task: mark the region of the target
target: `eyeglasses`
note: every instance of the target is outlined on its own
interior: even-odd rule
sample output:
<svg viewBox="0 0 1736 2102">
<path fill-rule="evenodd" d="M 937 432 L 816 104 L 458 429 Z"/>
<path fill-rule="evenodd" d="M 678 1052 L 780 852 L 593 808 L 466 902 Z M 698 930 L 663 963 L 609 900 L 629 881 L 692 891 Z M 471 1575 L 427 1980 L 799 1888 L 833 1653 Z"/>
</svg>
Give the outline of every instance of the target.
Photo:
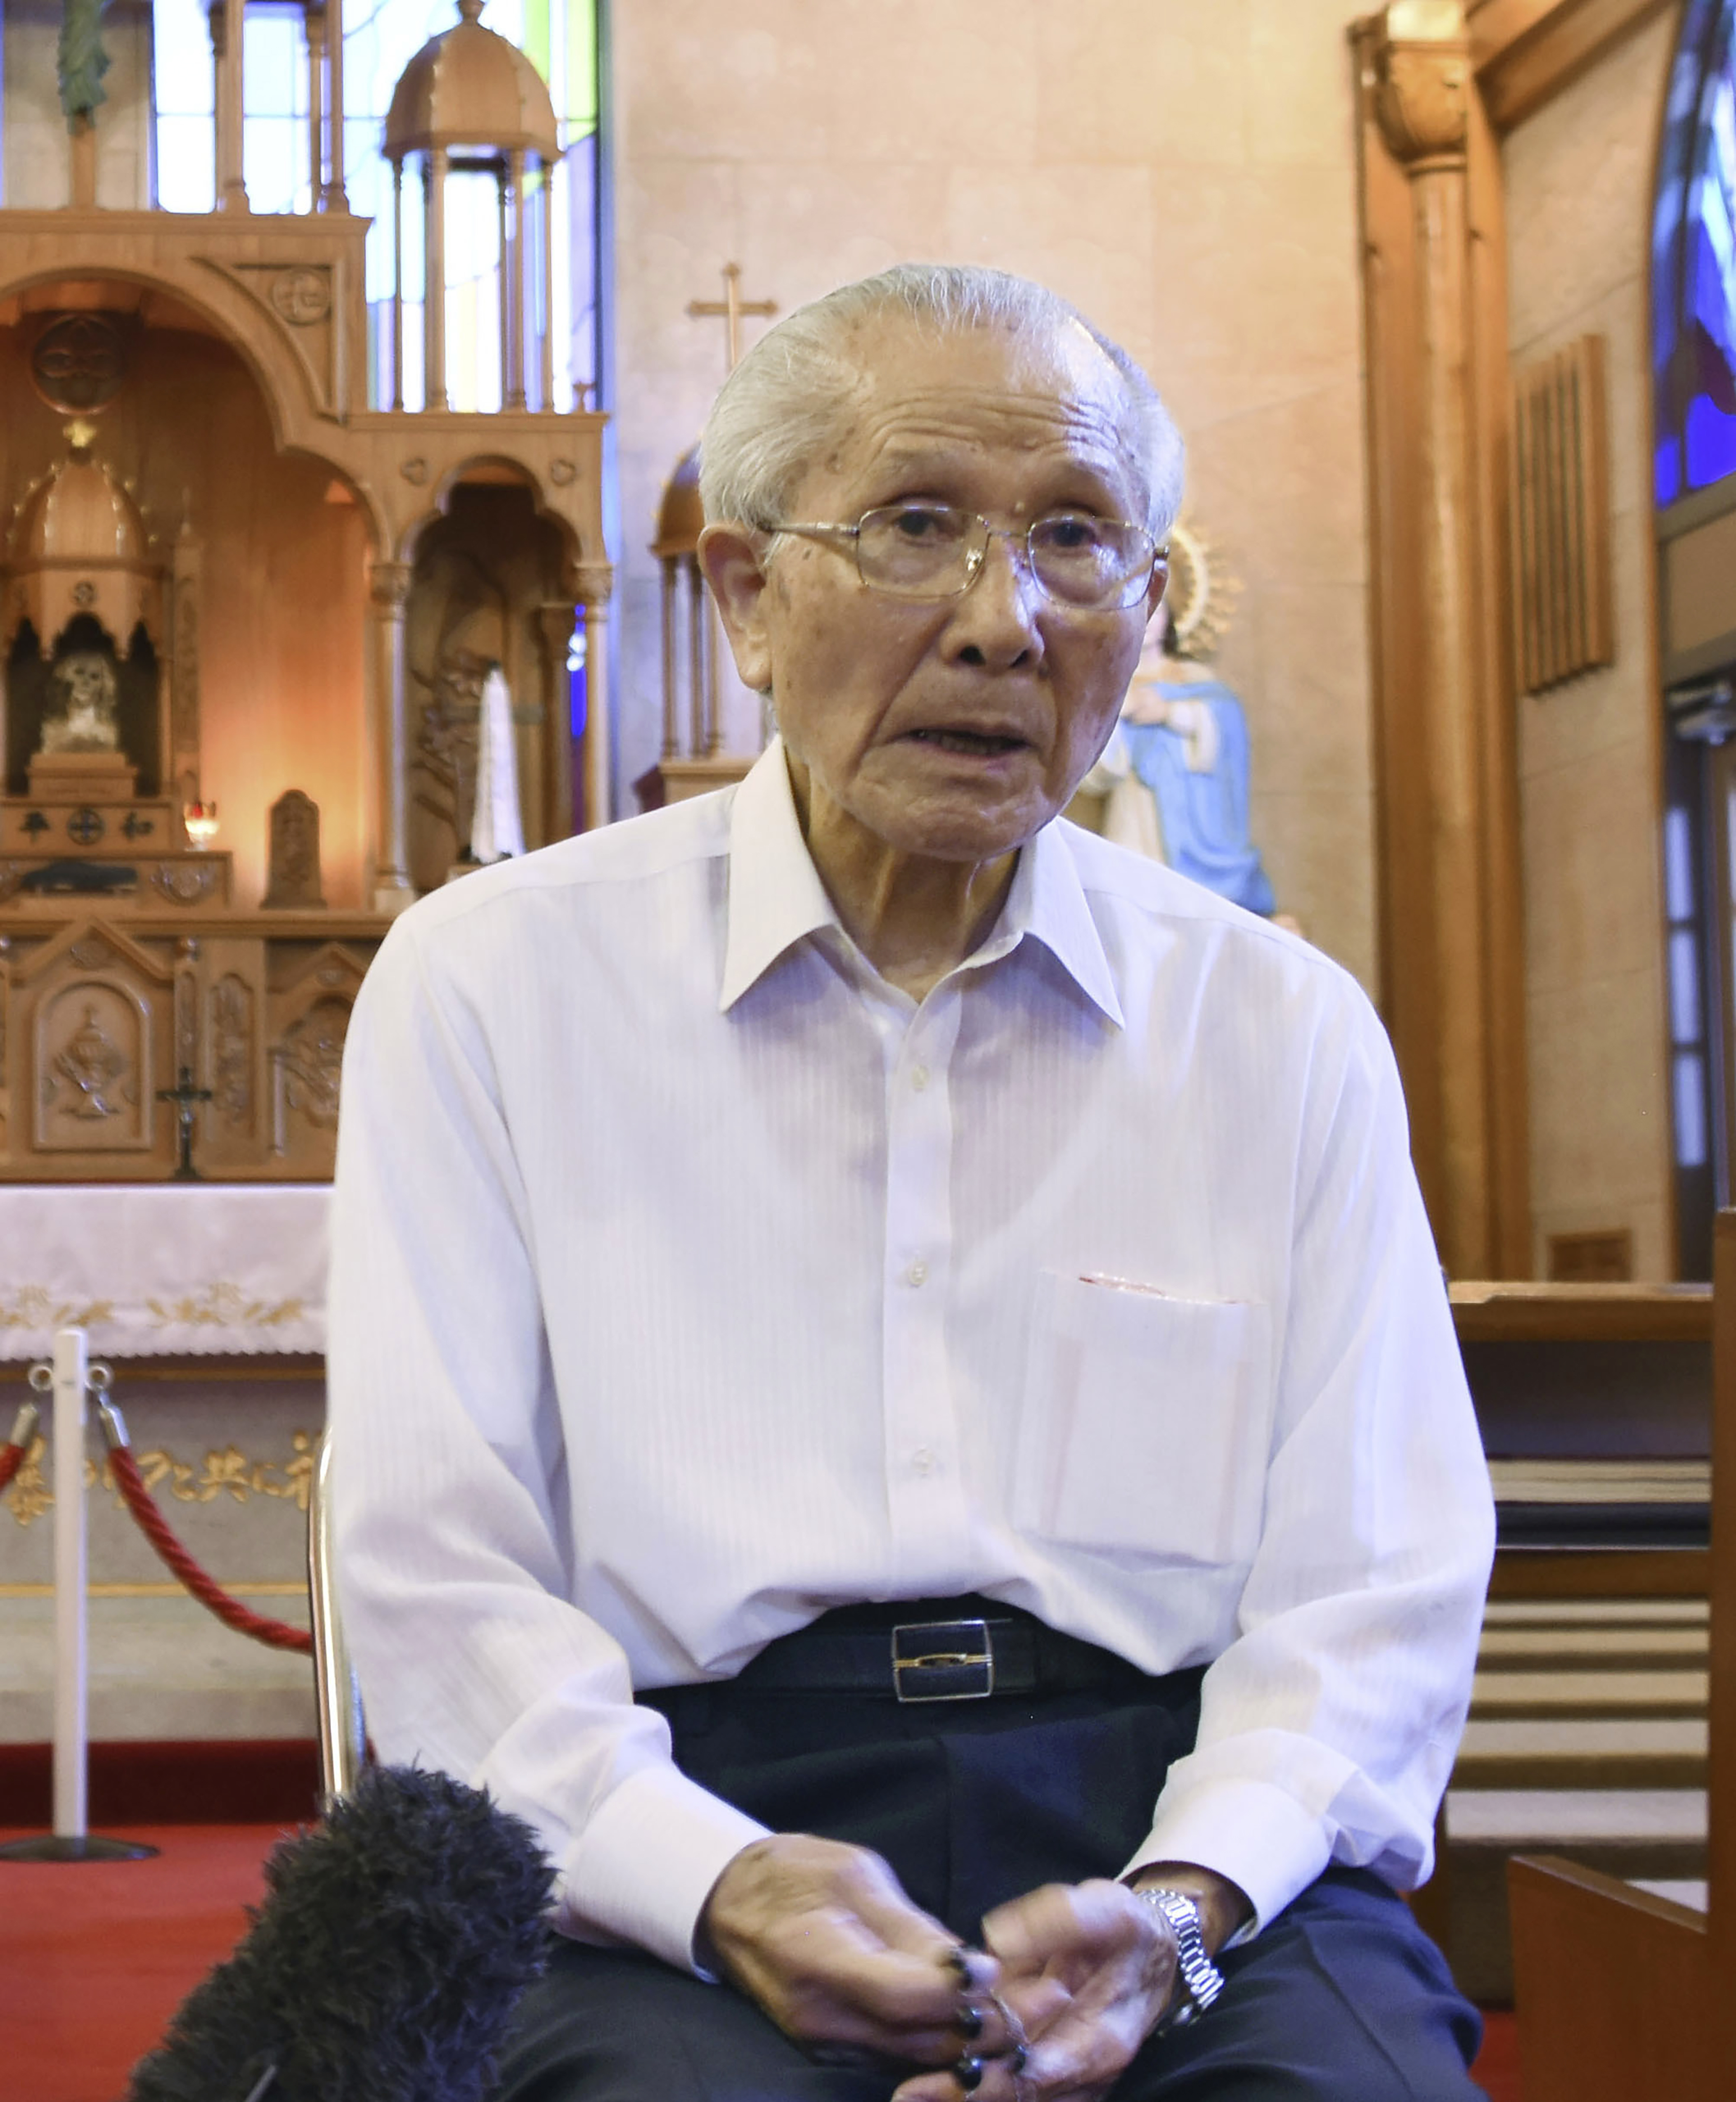
<svg viewBox="0 0 1736 2102">
<path fill-rule="evenodd" d="M 864 583 L 881 592 L 914 600 L 937 600 L 964 593 L 982 569 L 993 536 L 1023 543 L 1025 565 L 1047 596 L 1080 610 L 1104 610 L 1130 608 L 1145 596 L 1158 563 L 1168 555 L 1146 529 L 1132 521 L 1106 520 L 1086 512 L 1064 511 L 1045 515 L 1023 530 L 994 527 L 982 517 L 945 503 L 910 501 L 869 510 L 856 523 L 792 522 L 768 526 L 768 532 L 852 539 L 857 570 Z"/>
</svg>

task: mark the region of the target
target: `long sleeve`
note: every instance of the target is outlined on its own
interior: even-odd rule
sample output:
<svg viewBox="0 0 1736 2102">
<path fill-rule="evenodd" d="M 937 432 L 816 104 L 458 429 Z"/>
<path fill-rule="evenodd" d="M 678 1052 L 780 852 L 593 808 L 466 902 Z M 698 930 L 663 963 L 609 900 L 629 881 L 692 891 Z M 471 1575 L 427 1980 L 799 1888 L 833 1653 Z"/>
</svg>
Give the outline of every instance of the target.
<svg viewBox="0 0 1736 2102">
<path fill-rule="evenodd" d="M 1193 1860 L 1229 1876 L 1249 1894 L 1263 1924 L 1331 1863 L 1369 1867 L 1402 1888 L 1428 1876 L 1433 1818 L 1464 1724 L 1494 1538 L 1492 1498 L 1437 1260 L 1411 1166 L 1399 1080 L 1383 1032 L 1365 1009 L 1342 1056 L 1317 1056 L 1299 1184 L 1288 1303 L 1277 1370 L 1277 1404 L 1260 1541 L 1239 1603 L 1236 1637 L 1207 1671 L 1197 1749 L 1171 1771 L 1141 1860 Z"/>
<path fill-rule="evenodd" d="M 483 1785 L 538 1829 L 560 1872 L 558 1924 L 582 1937 L 622 1937 L 685 1966 L 695 1918 L 718 1872 L 761 1828 L 684 1778 L 670 1761 L 666 1725 L 632 1701 L 629 1667 L 619 1644 L 572 1603 L 574 1549 L 565 1480 L 570 1466 L 551 1374 L 530 1211 L 481 1017 L 424 959 L 416 924 L 399 924 L 365 982 L 348 1041 L 333 1229 L 329 1378 L 341 1594 L 372 1735 L 388 1760 L 421 1759 Z"/>
</svg>

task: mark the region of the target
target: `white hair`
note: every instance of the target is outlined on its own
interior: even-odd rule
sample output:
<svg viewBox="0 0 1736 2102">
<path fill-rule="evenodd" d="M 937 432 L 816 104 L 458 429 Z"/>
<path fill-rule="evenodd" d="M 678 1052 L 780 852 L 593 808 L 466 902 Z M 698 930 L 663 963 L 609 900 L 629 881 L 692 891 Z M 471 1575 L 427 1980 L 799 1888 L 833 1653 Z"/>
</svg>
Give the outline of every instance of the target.
<svg viewBox="0 0 1736 2102">
<path fill-rule="evenodd" d="M 985 267 L 906 264 L 848 285 L 799 308 L 767 333 L 742 358 L 715 400 L 702 440 L 701 491 L 706 521 L 731 520 L 767 530 L 782 521 L 806 470 L 835 438 L 841 406 L 860 370 L 848 353 L 848 337 L 860 323 L 899 313 L 943 335 L 997 326 L 1040 339 L 1080 326 L 1097 345 L 1118 378 L 1123 400 L 1120 433 L 1145 494 L 1147 526 L 1161 542 L 1180 508 L 1184 461 L 1181 437 L 1149 379 L 1135 360 L 1060 295 L 1030 280 Z"/>
</svg>

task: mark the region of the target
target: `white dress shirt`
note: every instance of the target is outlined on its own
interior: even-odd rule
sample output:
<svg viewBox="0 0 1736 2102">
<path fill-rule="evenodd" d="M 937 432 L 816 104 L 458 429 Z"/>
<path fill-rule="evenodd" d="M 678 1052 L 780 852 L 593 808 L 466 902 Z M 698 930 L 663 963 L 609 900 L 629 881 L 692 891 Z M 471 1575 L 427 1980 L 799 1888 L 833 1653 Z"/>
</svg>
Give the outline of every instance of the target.
<svg viewBox="0 0 1736 2102">
<path fill-rule="evenodd" d="M 348 1040 L 334 1212 L 330 1360 L 342 1594 L 373 1735 L 383 1754 L 467 1776 L 535 1825 L 560 1869 L 558 1923 L 581 1937 L 627 1939 L 685 1966 L 698 1914 L 717 1874 L 761 1829 L 676 1771 L 662 1718 L 631 1692 L 732 1674 L 767 1643 L 840 1602 L 986 1592 L 1159 1674 L 1209 1661 L 1197 1749 L 1172 1768 L 1137 1861 L 1180 1858 L 1229 1876 L 1267 1921 L 1331 1861 L 1367 1865 L 1402 1887 L 1428 1873 L 1433 1819 L 1463 1724 L 1493 1534 L 1490 1495 L 1384 1033 L 1354 982 L 1321 954 L 1172 874 L 1058 821 L 1027 846 L 990 939 L 918 1004 L 880 980 L 844 934 L 802 841 L 780 747 L 738 787 L 465 876 L 399 920 L 363 985 Z"/>
</svg>

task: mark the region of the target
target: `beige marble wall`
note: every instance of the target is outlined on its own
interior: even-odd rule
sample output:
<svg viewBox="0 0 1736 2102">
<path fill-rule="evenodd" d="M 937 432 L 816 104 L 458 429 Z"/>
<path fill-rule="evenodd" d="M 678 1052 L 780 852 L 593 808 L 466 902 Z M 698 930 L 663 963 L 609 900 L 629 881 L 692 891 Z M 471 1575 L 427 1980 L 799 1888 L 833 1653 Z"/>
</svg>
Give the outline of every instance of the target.
<svg viewBox="0 0 1736 2102">
<path fill-rule="evenodd" d="M 898 259 L 980 261 L 1028 273 L 1054 285 L 1147 363 L 1191 445 L 1189 503 L 1247 588 L 1220 663 L 1246 702 L 1254 741 L 1253 824 L 1284 907 L 1371 986 L 1375 939 L 1356 196 L 1345 0 L 640 0 L 614 9 L 622 782 L 651 765 L 658 753 L 660 685 L 656 567 L 646 553 L 662 477 L 697 434 L 723 368 L 722 325 L 687 317 L 689 299 L 717 296 L 720 265 L 741 261 L 744 293 L 790 306 Z M 746 696 L 730 710 L 730 742 L 741 749 L 755 740 Z"/>
<path fill-rule="evenodd" d="M 1593 330 L 1608 341 L 1616 594 L 1614 663 L 1543 696 L 1521 698 L 1518 722 L 1526 899 L 1533 1209 L 1539 1275 L 1549 1233 L 1628 1226 L 1640 1277 L 1671 1275 L 1670 1191 L 1658 796 L 1657 663 L 1653 629 L 1648 313 L 1650 224 L 1658 131 L 1676 24 L 1673 10 L 1656 19 L 1509 136 L 1504 149 L 1509 236 L 1511 346 L 1517 364 Z"/>
</svg>

